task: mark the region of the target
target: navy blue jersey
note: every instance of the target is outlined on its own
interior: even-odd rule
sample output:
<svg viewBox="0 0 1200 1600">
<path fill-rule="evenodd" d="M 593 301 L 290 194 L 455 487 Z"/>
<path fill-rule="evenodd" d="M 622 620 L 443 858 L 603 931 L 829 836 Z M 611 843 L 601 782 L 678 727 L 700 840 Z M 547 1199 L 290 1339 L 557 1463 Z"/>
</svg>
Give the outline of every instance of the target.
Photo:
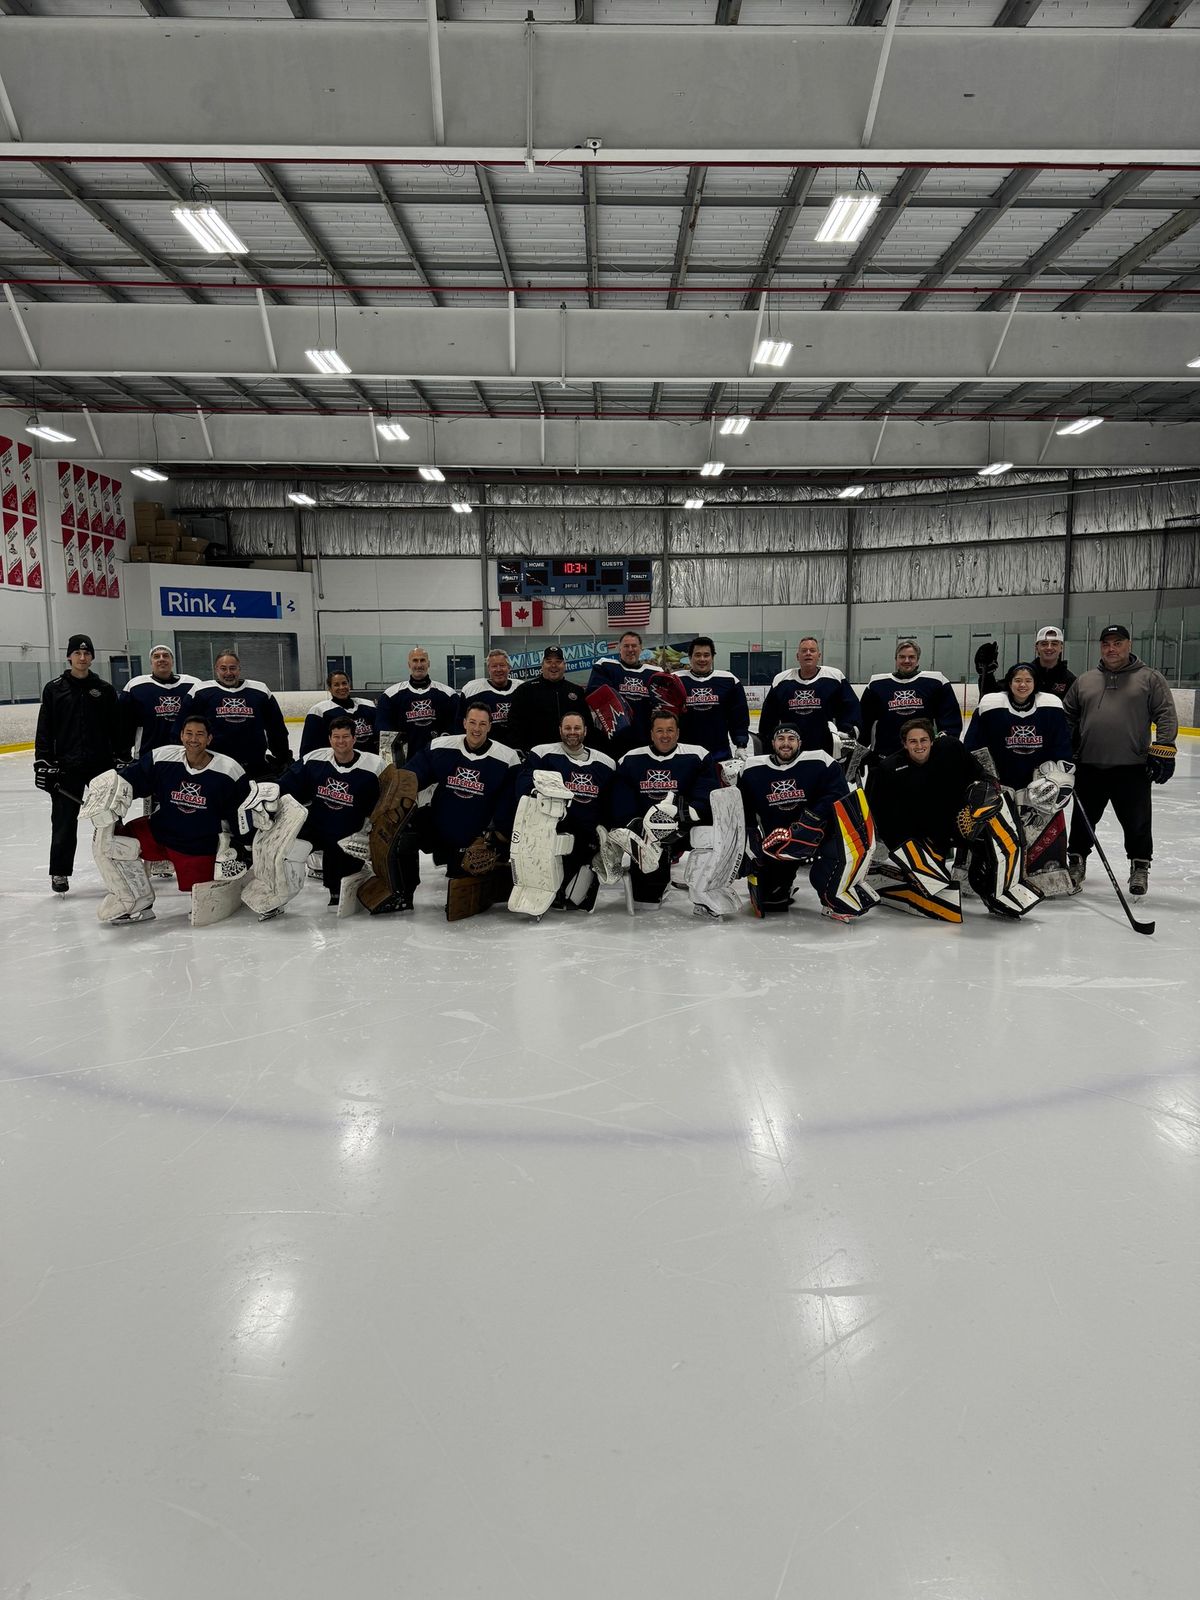
<svg viewBox="0 0 1200 1600">
<path fill-rule="evenodd" d="M 379 775 L 384 766 L 380 756 L 367 752 L 356 752 L 348 764 L 337 762 L 332 749 L 327 747 L 314 750 L 296 762 L 280 780 L 280 791 L 291 795 L 310 810 L 306 831 L 321 844 L 334 843 L 360 830 L 380 799 Z"/>
<path fill-rule="evenodd" d="M 525 767 L 517 779 L 518 794 L 533 793 L 533 772 L 537 770 L 553 771 L 558 774 L 574 797 L 568 813 L 568 825 L 571 831 L 608 824 L 611 793 L 616 776 L 616 764 L 610 756 L 586 747 L 578 752 L 572 753 L 561 742 L 535 746 L 526 759 Z"/>
<path fill-rule="evenodd" d="M 375 729 L 376 709 L 373 701 L 364 697 L 352 696 L 343 701 L 331 697 L 318 702 L 307 712 L 302 730 L 299 753 L 302 758 L 312 751 L 329 746 L 329 726 L 337 717 L 349 717 L 355 725 L 355 750 L 375 753 L 377 748 Z"/>
<path fill-rule="evenodd" d="M 789 721 L 797 725 L 803 749 L 833 750 L 829 726 L 831 721 L 842 734 L 856 737 L 862 724 L 862 709 L 858 698 L 844 674 L 836 668 L 821 666 L 813 677 L 804 680 L 797 669 L 788 670 L 775 676 L 760 713 L 758 732 L 764 752 L 769 751 L 771 738 L 780 722 Z"/>
<path fill-rule="evenodd" d="M 725 759 L 730 754 L 730 741 L 737 748 L 745 748 L 749 739 L 749 713 L 744 687 L 733 673 L 716 669 L 703 676 L 687 669 L 676 674 L 685 691 L 685 703 L 681 721 L 681 739 L 687 743 L 699 745 Z"/>
<path fill-rule="evenodd" d="M 681 743 L 666 757 L 646 745 L 633 749 L 623 756 L 618 765 L 612 800 L 612 815 L 617 825 L 627 826 L 669 795 L 673 795 L 681 817 L 686 819 L 689 805 L 699 813 L 701 822 L 707 825 L 712 820 L 708 795 L 721 784 L 719 774 L 712 755 L 704 747 Z"/>
<path fill-rule="evenodd" d="M 962 716 L 952 687 L 942 673 L 933 670 L 923 671 L 905 677 L 892 673 L 874 674 L 870 680 L 861 699 L 863 743 L 869 743 L 877 756 L 891 755 L 901 749 L 900 728 L 910 718 L 925 717 L 933 721 L 938 732 L 958 739 L 962 731 Z"/>
<path fill-rule="evenodd" d="M 969 725 L 963 743 L 968 750 L 987 749 L 992 757 L 999 781 L 1009 788 L 1025 788 L 1042 762 L 1073 761 L 1069 727 L 1061 701 L 1052 694 L 1035 693 L 1024 710 L 1015 709 L 1004 691 L 983 696 Z"/>
<path fill-rule="evenodd" d="M 809 810 L 817 814 L 827 826 L 831 818 L 834 802 L 849 795 L 849 790 L 842 767 L 827 752 L 803 748 L 790 762 L 781 763 L 773 756 L 756 756 L 746 763 L 738 779 L 748 830 L 752 837 L 755 831 L 764 836 L 795 821 L 800 811 Z"/>
<path fill-rule="evenodd" d="M 456 695 L 449 686 L 431 679 L 418 686 L 409 679 L 393 684 L 379 696 L 376 706 L 376 727 L 381 751 L 398 736 L 403 740 L 408 759 L 427 748 L 435 738 L 451 733 L 460 733 L 461 729 L 453 730 L 450 722 Z"/>
<path fill-rule="evenodd" d="M 476 678 L 464 685 L 456 698 L 451 717 L 453 734 L 461 733 L 467 709 L 473 704 L 482 704 L 492 713 L 492 738 L 509 746 L 515 744 L 508 729 L 513 695 L 519 686 L 519 681 L 510 681 L 506 688 L 497 689 L 485 678 Z"/>
<path fill-rule="evenodd" d="M 510 748 L 490 740 L 480 753 L 468 750 L 464 736 L 437 738 L 406 763 L 406 768 L 416 774 L 420 789 L 436 786 L 430 802 L 436 828 L 446 844 L 463 849 L 488 828 L 494 826 L 506 835 L 510 830 L 515 804 L 514 778 L 521 759 Z"/>
<path fill-rule="evenodd" d="M 292 758 L 283 713 L 274 696 L 264 683 L 245 679 L 237 688 L 228 688 L 213 679 L 198 683 L 184 702 L 176 726 L 176 738 L 186 717 L 191 711 L 204 715 L 212 727 L 211 752 L 231 757 L 254 780 L 266 775 L 268 752 L 281 767 L 290 764 Z"/>
<path fill-rule="evenodd" d="M 138 761 L 117 770 L 130 783 L 135 797 L 153 799 L 156 807 L 150 819 L 150 831 L 157 842 L 184 855 L 216 856 L 222 829 L 236 832 L 236 812 L 249 793 L 249 779 L 240 765 L 230 758 L 216 753 L 203 768 L 191 768 L 182 745 L 162 745 L 145 753 Z"/>
<path fill-rule="evenodd" d="M 650 686 L 651 680 L 660 675 L 662 669 L 649 663 L 640 662 L 629 668 L 615 658 L 603 657 L 596 661 L 589 675 L 585 693 L 590 694 L 600 687 L 608 687 L 615 691 L 624 703 L 630 719 L 630 731 L 623 736 L 626 743 L 640 744 L 649 740 L 650 720 L 656 701 Z"/>
<path fill-rule="evenodd" d="M 200 682 L 194 676 L 176 673 L 165 682 L 145 673 L 130 679 L 119 695 L 119 704 L 126 718 L 134 754 L 139 756 L 162 745 L 177 743 L 176 725 L 185 699 Z"/>
</svg>

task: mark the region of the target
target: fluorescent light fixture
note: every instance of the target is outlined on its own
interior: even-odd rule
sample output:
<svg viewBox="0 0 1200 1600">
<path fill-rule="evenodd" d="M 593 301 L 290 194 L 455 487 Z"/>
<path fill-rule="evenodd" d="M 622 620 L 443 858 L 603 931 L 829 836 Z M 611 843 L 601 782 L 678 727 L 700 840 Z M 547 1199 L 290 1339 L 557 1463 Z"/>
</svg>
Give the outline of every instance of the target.
<svg viewBox="0 0 1200 1600">
<path fill-rule="evenodd" d="M 314 498 L 300 492 L 288 492 L 287 499 L 294 504 L 302 506 L 313 506 L 318 503 Z"/>
<path fill-rule="evenodd" d="M 728 416 L 723 421 L 719 431 L 721 435 L 742 435 L 747 431 L 751 419 L 747 416 Z"/>
<path fill-rule="evenodd" d="M 52 442 L 61 443 L 75 442 L 75 438 L 57 429 L 36 422 L 26 424 L 24 431 L 31 435 L 37 436 Z"/>
<path fill-rule="evenodd" d="M 342 375 L 350 373 L 351 369 L 335 349 L 307 349 L 305 355 L 319 372 L 331 375 Z"/>
<path fill-rule="evenodd" d="M 700 476 L 713 477 L 721 475 L 725 469 L 725 463 L 720 461 L 708 461 L 701 466 L 700 471 Z"/>
<path fill-rule="evenodd" d="M 398 422 L 389 422 L 376 423 L 376 430 L 380 437 L 391 442 L 407 442 L 410 436 Z"/>
<path fill-rule="evenodd" d="M 705 501 L 700 497 L 687 497 L 683 503 L 684 509 L 693 510 L 697 510 L 703 508 Z"/>
<path fill-rule="evenodd" d="M 816 242 L 853 243 L 860 239 L 880 205 L 879 196 L 859 191 L 835 195 L 815 236 Z"/>
<path fill-rule="evenodd" d="M 470 503 L 462 501 L 456 501 L 451 503 L 451 510 L 456 513 L 461 514 L 472 514 L 473 508 Z"/>
<path fill-rule="evenodd" d="M 425 481 L 430 482 L 444 482 L 445 478 L 444 474 L 440 469 L 435 466 L 422 466 L 418 468 L 419 476 Z"/>
<path fill-rule="evenodd" d="M 793 347 L 791 342 L 767 338 L 760 342 L 754 358 L 754 365 L 784 366 L 789 358 Z"/>
<path fill-rule="evenodd" d="M 1077 436 L 1085 433 L 1101 425 L 1105 419 L 1101 417 L 1088 417 L 1078 419 L 1056 430 L 1058 436 Z"/>
<path fill-rule="evenodd" d="M 837 497 L 843 499 L 857 498 L 865 492 L 865 485 L 857 484 L 859 485 L 850 485 L 840 491 Z"/>
<path fill-rule="evenodd" d="M 168 481 L 168 476 L 154 469 L 145 467 L 131 469 L 132 475 L 149 482 L 163 482 Z"/>
<path fill-rule="evenodd" d="M 1012 469 L 1014 463 L 1005 461 L 1000 461 L 991 463 L 978 471 L 978 476 L 993 477 L 1001 475 Z"/>
<path fill-rule="evenodd" d="M 1192 369 L 1200 369 L 1200 355 L 1198 357 L 1188 362 L 1187 366 Z"/>
<path fill-rule="evenodd" d="M 247 253 L 248 247 L 236 234 L 217 210 L 211 206 L 175 207 L 172 215 L 193 237 L 206 253 L 238 255 Z"/>
</svg>

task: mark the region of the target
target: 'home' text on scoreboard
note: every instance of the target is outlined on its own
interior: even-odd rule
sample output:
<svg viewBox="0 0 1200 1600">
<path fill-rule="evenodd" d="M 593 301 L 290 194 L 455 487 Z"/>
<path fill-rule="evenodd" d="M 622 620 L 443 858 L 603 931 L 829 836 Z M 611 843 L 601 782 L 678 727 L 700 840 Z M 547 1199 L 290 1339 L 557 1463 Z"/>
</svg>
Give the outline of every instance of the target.
<svg viewBox="0 0 1200 1600">
<path fill-rule="evenodd" d="M 595 596 L 650 595 L 652 591 L 652 561 L 648 558 L 565 557 L 504 560 L 497 562 L 497 589 L 499 598 L 540 598 L 553 595 L 576 596 Z"/>
</svg>

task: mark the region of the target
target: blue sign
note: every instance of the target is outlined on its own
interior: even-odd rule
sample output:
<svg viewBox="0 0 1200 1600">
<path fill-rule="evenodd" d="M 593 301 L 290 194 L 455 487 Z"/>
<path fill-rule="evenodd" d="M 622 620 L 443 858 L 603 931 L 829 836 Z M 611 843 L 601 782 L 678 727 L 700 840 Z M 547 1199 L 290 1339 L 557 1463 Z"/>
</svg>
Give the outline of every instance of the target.
<svg viewBox="0 0 1200 1600">
<path fill-rule="evenodd" d="M 203 587 L 186 587 L 162 586 L 160 590 L 160 610 L 163 618 L 211 618 L 216 621 L 236 619 L 279 620 L 296 614 L 297 607 L 295 599 L 282 597 L 280 592 Z"/>
<path fill-rule="evenodd" d="M 602 641 L 590 640 L 563 644 L 564 659 L 568 672 L 594 666 L 596 661 L 609 654 L 615 647 Z M 535 677 L 540 671 L 543 658 L 542 649 L 510 654 L 510 671 L 514 678 Z"/>
</svg>

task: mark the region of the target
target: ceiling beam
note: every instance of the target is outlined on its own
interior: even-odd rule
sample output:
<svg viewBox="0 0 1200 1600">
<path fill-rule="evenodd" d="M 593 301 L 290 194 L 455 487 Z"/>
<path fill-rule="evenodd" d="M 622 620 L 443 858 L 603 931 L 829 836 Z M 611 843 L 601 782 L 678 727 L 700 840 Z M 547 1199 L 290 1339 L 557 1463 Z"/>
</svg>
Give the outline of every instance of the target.
<svg viewBox="0 0 1200 1600">
<path fill-rule="evenodd" d="M 1164 308 L 1182 290 L 1200 288 L 1200 272 L 1191 272 L 1178 277 L 1172 283 L 1139 304 L 1136 309 L 1140 312 L 1156 312 Z"/>
<path fill-rule="evenodd" d="M 1110 269 L 1090 279 L 1085 287 L 1091 291 L 1118 286 L 1167 245 L 1200 223 L 1200 209 L 1184 209 L 1163 223 L 1143 240 L 1121 256 Z M 1089 294 L 1075 293 L 1066 299 L 1056 308 L 1060 311 L 1068 311 L 1087 306 L 1092 298 Z"/>
<path fill-rule="evenodd" d="M 428 88 L 428 31 L 425 22 L 363 20 L 287 30 L 287 71 L 280 71 L 280 29 L 215 19 L 185 29 L 167 19 L 83 16 L 70 19 L 13 17 L 5 22 L 5 76 L 25 155 L 31 158 L 295 161 L 308 157 L 339 161 L 524 162 L 528 93 L 524 23 L 457 21 L 448 29 L 442 64 L 445 143 L 438 143 Z M 871 87 L 862 28 L 688 28 L 685 51 L 676 29 L 613 25 L 540 29 L 531 89 L 537 113 L 533 157 L 538 163 L 779 161 L 861 165 L 861 129 Z M 1196 164 L 1200 151 L 1195 114 L 1196 44 L 1182 29 L 1171 53 L 1138 29 L 947 28 L 897 29 L 870 157 L 874 163 Z M 46 59 L 55 62 L 55 94 L 44 94 Z M 604 142 L 598 155 L 580 146 L 581 131 Z M 754 84 L 754 93 L 729 98 L 728 83 Z"/>
<path fill-rule="evenodd" d="M 837 280 L 837 288 L 846 288 L 854 285 L 862 275 L 877 250 L 898 222 L 905 208 L 928 173 L 928 168 L 914 167 L 903 173 L 895 185 L 856 249 L 847 267 Z M 823 308 L 828 311 L 842 310 L 846 302 L 844 295 L 829 295 Z"/>
<path fill-rule="evenodd" d="M 752 285 L 743 302 L 744 309 L 752 309 L 757 303 L 756 294 L 767 287 L 789 243 L 796 224 L 808 198 L 817 174 L 816 169 L 804 166 L 793 172 L 781 206 L 756 267 Z"/>
<path fill-rule="evenodd" d="M 1133 23 L 1133 27 L 1139 29 L 1151 29 L 1170 28 L 1189 8 L 1192 0 L 1152 0 Z"/>
<path fill-rule="evenodd" d="M 1021 28 L 1026 27 L 1034 14 L 1040 7 L 1042 0 L 1006 0 L 993 26 L 997 28 Z"/>
</svg>

